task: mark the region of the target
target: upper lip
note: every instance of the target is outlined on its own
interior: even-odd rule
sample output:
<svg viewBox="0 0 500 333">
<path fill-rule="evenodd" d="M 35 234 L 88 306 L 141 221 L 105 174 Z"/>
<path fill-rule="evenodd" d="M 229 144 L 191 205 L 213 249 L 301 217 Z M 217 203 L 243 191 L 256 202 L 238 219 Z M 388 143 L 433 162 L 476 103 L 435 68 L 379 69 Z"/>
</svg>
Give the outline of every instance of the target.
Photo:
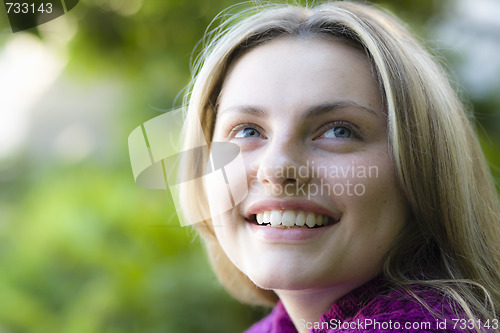
<svg viewBox="0 0 500 333">
<path fill-rule="evenodd" d="M 252 220 L 255 214 L 262 213 L 266 211 L 277 210 L 301 210 L 309 212 L 312 212 L 330 217 L 336 222 L 340 220 L 342 213 L 339 211 L 326 208 L 321 205 L 309 200 L 263 200 L 252 203 L 246 210 L 244 215 L 247 220 Z"/>
</svg>

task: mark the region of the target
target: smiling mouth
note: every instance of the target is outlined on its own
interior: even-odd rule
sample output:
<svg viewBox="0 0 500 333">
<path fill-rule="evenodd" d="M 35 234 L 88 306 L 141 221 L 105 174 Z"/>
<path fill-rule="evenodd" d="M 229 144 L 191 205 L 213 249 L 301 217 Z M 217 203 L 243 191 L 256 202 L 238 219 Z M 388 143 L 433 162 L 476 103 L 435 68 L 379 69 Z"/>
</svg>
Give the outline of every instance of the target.
<svg viewBox="0 0 500 333">
<path fill-rule="evenodd" d="M 318 228 L 328 226 L 336 223 L 337 221 L 330 217 L 322 214 L 300 210 L 271 210 L 260 213 L 251 215 L 249 222 L 264 226 L 269 226 L 281 228 L 304 228 L 308 229 L 313 228 Z"/>
</svg>

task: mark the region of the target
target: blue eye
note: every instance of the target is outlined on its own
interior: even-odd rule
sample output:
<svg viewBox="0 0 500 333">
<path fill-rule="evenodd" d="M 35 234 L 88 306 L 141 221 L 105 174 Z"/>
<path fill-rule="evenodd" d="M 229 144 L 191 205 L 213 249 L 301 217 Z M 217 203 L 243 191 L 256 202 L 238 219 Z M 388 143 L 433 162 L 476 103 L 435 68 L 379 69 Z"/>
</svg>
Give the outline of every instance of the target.
<svg viewBox="0 0 500 333">
<path fill-rule="evenodd" d="M 343 126 L 337 126 L 335 127 L 330 129 L 326 131 L 323 135 L 327 138 L 347 138 L 351 137 L 351 130 Z"/>
<path fill-rule="evenodd" d="M 260 132 L 256 129 L 251 127 L 247 127 L 237 132 L 234 137 L 237 138 L 257 137 L 259 137 L 261 136 Z"/>
</svg>

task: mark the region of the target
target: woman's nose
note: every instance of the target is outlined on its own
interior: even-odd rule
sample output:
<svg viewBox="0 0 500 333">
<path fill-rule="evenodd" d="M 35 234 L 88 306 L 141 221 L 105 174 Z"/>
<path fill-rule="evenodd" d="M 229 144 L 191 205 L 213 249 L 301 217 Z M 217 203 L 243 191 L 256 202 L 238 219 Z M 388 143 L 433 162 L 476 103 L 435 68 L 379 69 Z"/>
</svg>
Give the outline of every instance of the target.
<svg viewBox="0 0 500 333">
<path fill-rule="evenodd" d="M 299 144 L 297 144 L 290 140 L 281 140 L 279 141 L 271 141 L 268 145 L 258 161 L 258 167 L 257 178 L 259 182 L 272 187 L 280 187 L 292 184 L 300 186 L 308 182 L 310 178 L 309 164 Z"/>
</svg>

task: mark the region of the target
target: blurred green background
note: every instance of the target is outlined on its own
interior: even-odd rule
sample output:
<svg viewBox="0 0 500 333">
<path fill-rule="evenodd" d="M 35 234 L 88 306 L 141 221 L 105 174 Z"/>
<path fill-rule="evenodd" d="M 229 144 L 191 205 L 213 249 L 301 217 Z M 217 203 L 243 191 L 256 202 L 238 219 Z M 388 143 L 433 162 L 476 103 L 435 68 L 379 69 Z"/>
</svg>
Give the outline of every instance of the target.
<svg viewBox="0 0 500 333">
<path fill-rule="evenodd" d="M 227 0 L 171 0 L 155 1 L 133 0 L 83 0 L 66 15 L 28 31 L 11 33 L 4 7 L 0 5 L 0 333 L 41 332 L 87 333 L 92 332 L 241 332 L 264 314 L 266 309 L 251 308 L 234 301 L 219 285 L 209 268 L 200 241 L 192 230 L 177 226 L 173 206 L 165 192 L 140 189 L 134 183 L 128 155 L 127 136 L 135 127 L 169 109 L 179 106 L 183 88 L 189 81 L 189 62 L 195 46 L 216 14 L 235 2 Z M 476 115 L 479 135 L 495 176 L 500 179 L 500 20 L 500 3 L 496 0 L 375 0 L 398 14 L 448 66 L 456 86 Z"/>
</svg>

